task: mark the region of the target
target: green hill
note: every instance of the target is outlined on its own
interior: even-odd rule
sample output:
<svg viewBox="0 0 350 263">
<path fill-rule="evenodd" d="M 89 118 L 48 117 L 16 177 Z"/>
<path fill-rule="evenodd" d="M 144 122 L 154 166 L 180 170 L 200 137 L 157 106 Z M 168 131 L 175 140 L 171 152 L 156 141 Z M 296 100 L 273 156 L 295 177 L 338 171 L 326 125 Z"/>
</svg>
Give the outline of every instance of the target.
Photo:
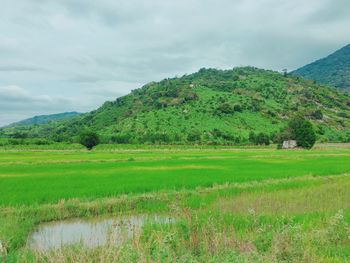
<svg viewBox="0 0 350 263">
<path fill-rule="evenodd" d="M 43 124 L 47 123 L 51 121 L 63 120 L 71 118 L 81 114 L 82 113 L 74 112 L 64 112 L 66 113 L 62 113 L 47 115 L 41 115 L 30 118 L 17 122 L 11 124 L 6 126 L 6 128 L 8 128 L 22 126 L 36 125 Z"/>
<path fill-rule="evenodd" d="M 250 133 L 264 133 L 272 139 L 294 114 L 302 114 L 311 120 L 314 125 L 318 135 L 318 139 L 324 141 L 348 141 L 350 137 L 350 95 L 325 86 L 316 85 L 313 81 L 309 81 L 293 76 L 284 77 L 281 73 L 247 67 L 230 70 L 202 69 L 196 73 L 178 78 L 166 79 L 159 82 L 152 82 L 130 93 L 111 102 L 107 102 L 98 109 L 70 120 L 60 121 L 37 126 L 23 127 L 14 131 L 25 133 L 30 137 L 46 137 L 59 141 L 74 141 L 82 130 L 91 129 L 98 132 L 103 142 L 126 143 L 195 143 L 218 144 L 243 144 L 248 143 Z M 9 136 L 14 130 L 6 129 L 2 132 Z"/>
<path fill-rule="evenodd" d="M 350 45 L 348 45 L 325 58 L 318 60 L 295 71 L 292 73 L 301 76 L 307 79 L 314 80 L 321 84 L 325 84 L 336 87 L 342 89 L 350 89 Z"/>
</svg>

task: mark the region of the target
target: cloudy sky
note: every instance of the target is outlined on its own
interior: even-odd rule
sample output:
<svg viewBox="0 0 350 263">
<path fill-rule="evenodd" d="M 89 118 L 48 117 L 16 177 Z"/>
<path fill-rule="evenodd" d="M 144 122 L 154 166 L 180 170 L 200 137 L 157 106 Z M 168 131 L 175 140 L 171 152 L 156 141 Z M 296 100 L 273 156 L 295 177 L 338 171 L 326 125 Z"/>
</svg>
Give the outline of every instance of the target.
<svg viewBox="0 0 350 263">
<path fill-rule="evenodd" d="M 150 81 L 197 71 L 200 67 L 230 68 L 237 66 L 248 65 L 277 70 L 285 68 L 292 70 L 334 51 L 350 42 L 349 30 L 350 22 L 350 0 L 344 0 L 203 0 L 22 0 L 0 0 L 0 126 L 35 115 L 72 111 L 85 112 L 96 108 L 106 100 L 112 100 Z"/>
</svg>

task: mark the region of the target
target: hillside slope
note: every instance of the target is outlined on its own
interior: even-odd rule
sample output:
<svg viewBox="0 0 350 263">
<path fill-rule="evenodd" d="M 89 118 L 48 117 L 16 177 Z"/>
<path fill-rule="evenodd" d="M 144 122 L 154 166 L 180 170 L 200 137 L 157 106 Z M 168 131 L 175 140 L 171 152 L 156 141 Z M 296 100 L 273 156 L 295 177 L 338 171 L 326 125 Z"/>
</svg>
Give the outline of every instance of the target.
<svg viewBox="0 0 350 263">
<path fill-rule="evenodd" d="M 249 67 L 230 70 L 202 69 L 199 72 L 179 78 L 166 79 L 162 81 L 149 83 L 140 89 L 134 90 L 128 95 L 106 103 L 96 110 L 67 121 L 54 122 L 34 127 L 24 127 L 20 131 L 26 133 L 30 136 L 48 137 L 58 141 L 67 140 L 76 140 L 80 132 L 85 129 L 92 129 L 99 133 L 103 142 L 130 143 L 201 143 L 218 144 L 247 143 L 251 132 L 258 133 L 263 132 L 272 138 L 296 113 L 304 115 L 312 121 L 317 131 L 320 140 L 327 141 L 347 141 L 350 137 L 350 95 L 292 76 L 285 77 L 277 72 L 263 70 Z M 5 134 L 9 134 L 10 130 L 4 130 Z"/>
<path fill-rule="evenodd" d="M 21 121 L 16 122 L 6 126 L 8 128 L 20 126 L 24 126 L 35 125 L 43 124 L 47 123 L 51 121 L 55 121 L 68 119 L 76 116 L 81 114 L 82 113 L 74 112 L 64 112 L 66 113 L 62 113 L 47 115 L 43 115 L 35 116 L 31 118 L 25 119 Z"/>
<path fill-rule="evenodd" d="M 350 90 L 350 44 L 332 54 L 325 58 L 318 60 L 295 71 L 292 73 L 301 76 L 307 79 L 314 80 L 321 84 L 325 84 L 336 87 L 342 89 L 346 89 Z"/>
</svg>

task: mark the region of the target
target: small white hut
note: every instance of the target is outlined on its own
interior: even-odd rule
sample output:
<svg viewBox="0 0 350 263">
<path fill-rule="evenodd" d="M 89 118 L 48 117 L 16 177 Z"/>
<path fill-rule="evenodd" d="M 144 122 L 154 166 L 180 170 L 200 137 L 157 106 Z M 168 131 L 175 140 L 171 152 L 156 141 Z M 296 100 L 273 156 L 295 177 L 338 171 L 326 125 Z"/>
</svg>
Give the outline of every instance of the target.
<svg viewBox="0 0 350 263">
<path fill-rule="evenodd" d="M 296 140 L 287 140 L 283 142 L 282 149 L 293 149 L 297 147 L 297 143 Z"/>
</svg>

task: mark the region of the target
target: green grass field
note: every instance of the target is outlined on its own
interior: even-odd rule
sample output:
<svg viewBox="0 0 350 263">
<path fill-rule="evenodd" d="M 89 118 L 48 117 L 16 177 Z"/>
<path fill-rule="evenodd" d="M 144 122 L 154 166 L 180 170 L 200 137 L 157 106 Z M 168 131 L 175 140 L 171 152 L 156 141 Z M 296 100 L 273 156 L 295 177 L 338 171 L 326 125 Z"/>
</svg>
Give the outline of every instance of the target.
<svg viewBox="0 0 350 263">
<path fill-rule="evenodd" d="M 74 147 L 66 150 L 44 149 L 0 149 L 0 240 L 5 248 L 2 257 L 10 262 L 140 262 L 167 262 L 171 261 L 188 262 L 350 262 L 350 176 L 350 147 L 346 145 L 318 146 L 314 150 L 278 151 L 272 148 L 259 148 L 169 147 L 118 148 L 100 147 L 90 152 Z M 119 248 L 105 247 L 86 251 L 83 247 L 68 248 L 43 255 L 29 251 L 25 246 L 27 236 L 41 222 L 77 217 L 89 217 L 102 215 L 135 214 L 140 213 L 160 213 L 177 217 L 176 223 L 170 226 L 147 227 L 134 240 Z"/>
</svg>

